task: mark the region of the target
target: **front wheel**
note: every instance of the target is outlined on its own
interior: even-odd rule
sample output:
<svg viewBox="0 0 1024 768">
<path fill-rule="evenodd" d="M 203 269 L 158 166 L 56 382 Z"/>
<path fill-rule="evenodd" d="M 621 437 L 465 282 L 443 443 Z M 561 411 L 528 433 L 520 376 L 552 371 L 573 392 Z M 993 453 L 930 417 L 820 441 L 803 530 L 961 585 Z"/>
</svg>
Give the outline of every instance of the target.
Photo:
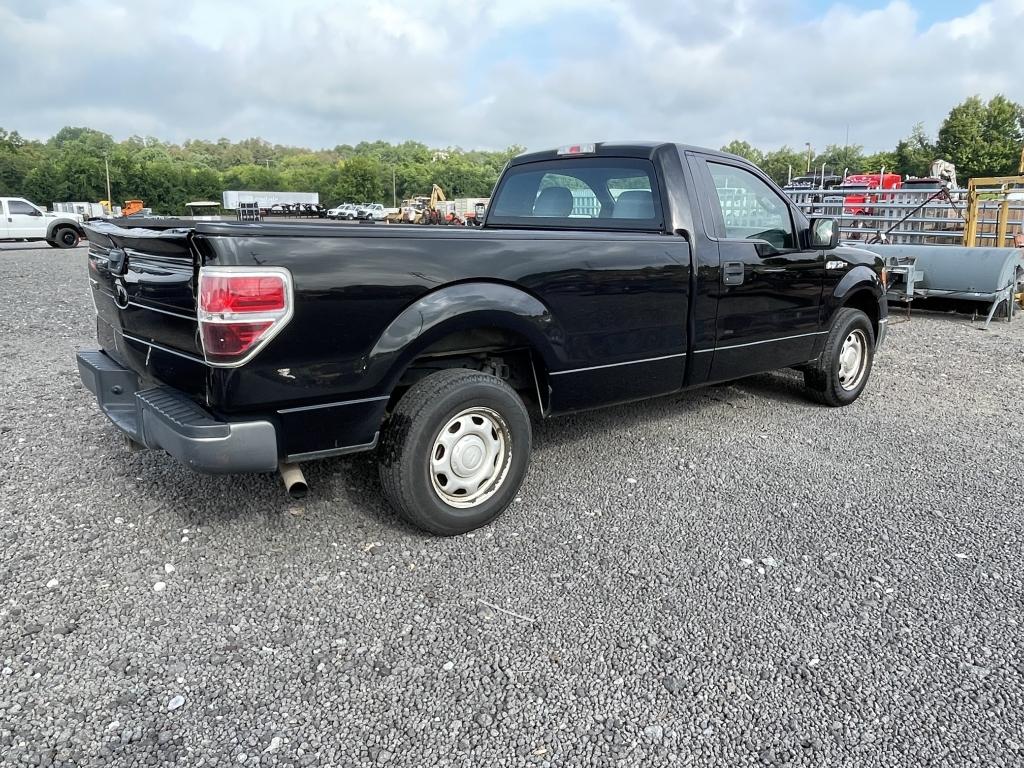
<svg viewBox="0 0 1024 768">
<path fill-rule="evenodd" d="M 858 398 L 867 384 L 873 363 L 875 340 L 873 329 L 870 321 L 864 312 L 851 308 L 843 308 L 835 314 L 823 351 L 819 359 L 804 369 L 805 385 L 812 398 L 823 404 L 835 407 L 848 405 Z"/>
<path fill-rule="evenodd" d="M 379 472 L 385 497 L 409 523 L 442 536 L 462 534 L 491 522 L 509 506 L 523 482 L 529 463 L 532 438 L 529 415 L 523 401 L 507 383 L 492 375 L 465 369 L 450 369 L 431 374 L 414 385 L 399 401 L 385 428 L 379 454 Z"/>
<path fill-rule="evenodd" d="M 55 232 L 52 240 L 47 242 L 53 247 L 62 248 L 72 248 L 77 246 L 80 241 L 80 235 L 76 230 L 70 227 L 59 227 Z"/>
</svg>

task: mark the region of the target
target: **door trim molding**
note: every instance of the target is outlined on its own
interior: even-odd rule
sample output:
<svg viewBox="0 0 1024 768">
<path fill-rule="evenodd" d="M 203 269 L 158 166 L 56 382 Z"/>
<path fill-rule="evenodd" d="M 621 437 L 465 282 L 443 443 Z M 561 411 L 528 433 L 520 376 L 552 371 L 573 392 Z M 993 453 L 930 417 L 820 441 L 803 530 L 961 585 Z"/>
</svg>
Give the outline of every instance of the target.
<svg viewBox="0 0 1024 768">
<path fill-rule="evenodd" d="M 554 376 L 577 373 L 622 366 L 653 362 L 671 359 L 685 357 L 687 353 L 678 353 L 676 354 L 667 355 L 656 357 L 594 366 L 550 372 L 549 375 Z"/>
<path fill-rule="evenodd" d="M 828 331 L 814 332 L 799 334 L 776 338 L 737 344 L 717 347 L 699 350 L 695 350 L 695 354 L 697 354 L 734 349 L 769 343 L 774 343 L 794 339 L 823 335 L 827 335 Z"/>
</svg>

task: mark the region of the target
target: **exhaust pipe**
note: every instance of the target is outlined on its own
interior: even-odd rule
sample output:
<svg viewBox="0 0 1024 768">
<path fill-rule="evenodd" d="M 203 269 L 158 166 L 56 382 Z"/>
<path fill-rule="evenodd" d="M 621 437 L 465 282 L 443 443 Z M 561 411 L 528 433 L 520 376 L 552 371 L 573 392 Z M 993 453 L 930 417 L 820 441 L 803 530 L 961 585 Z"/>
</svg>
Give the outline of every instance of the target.
<svg viewBox="0 0 1024 768">
<path fill-rule="evenodd" d="M 308 486 L 301 468 L 296 464 L 281 462 L 279 465 L 279 472 L 287 492 L 291 498 L 296 500 L 304 498 L 308 492 Z"/>
</svg>

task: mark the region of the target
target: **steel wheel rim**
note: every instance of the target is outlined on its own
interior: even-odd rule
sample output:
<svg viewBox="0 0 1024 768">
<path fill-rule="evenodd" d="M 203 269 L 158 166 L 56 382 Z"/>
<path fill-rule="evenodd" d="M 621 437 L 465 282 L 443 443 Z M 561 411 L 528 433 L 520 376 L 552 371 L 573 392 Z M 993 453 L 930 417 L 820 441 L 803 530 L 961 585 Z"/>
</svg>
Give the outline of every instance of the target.
<svg viewBox="0 0 1024 768">
<path fill-rule="evenodd" d="M 449 419 L 435 437 L 428 460 L 428 469 L 433 490 L 440 500 L 452 507 L 463 509 L 479 506 L 492 496 L 503 484 L 511 462 L 511 435 L 505 420 L 494 410 L 483 407 L 473 407 L 464 410 Z"/>
<path fill-rule="evenodd" d="M 64 244 L 70 246 L 76 243 L 77 235 L 69 231 L 65 231 L 62 235 L 61 238 Z"/>
<path fill-rule="evenodd" d="M 847 336 L 843 343 L 839 356 L 837 371 L 838 380 L 841 387 L 848 392 L 857 388 L 863 381 L 867 368 L 867 350 L 868 346 L 867 337 L 862 329 L 854 329 Z"/>
</svg>

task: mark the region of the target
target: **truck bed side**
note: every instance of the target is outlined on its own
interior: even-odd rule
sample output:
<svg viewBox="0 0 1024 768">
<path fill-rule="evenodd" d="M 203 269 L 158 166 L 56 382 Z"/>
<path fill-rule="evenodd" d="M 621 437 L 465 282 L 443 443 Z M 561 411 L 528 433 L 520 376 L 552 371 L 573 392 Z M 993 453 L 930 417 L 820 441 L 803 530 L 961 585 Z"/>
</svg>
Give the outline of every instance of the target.
<svg viewBox="0 0 1024 768">
<path fill-rule="evenodd" d="M 371 442 L 403 369 L 418 353 L 472 327 L 496 328 L 523 337 L 540 359 L 553 413 L 678 390 L 683 381 L 691 255 L 685 239 L 649 233 L 480 231 L 292 224 L 263 225 L 197 223 L 189 230 L 164 221 L 163 228 L 117 230 L 109 225 L 90 232 L 92 274 L 101 344 L 118 360 L 145 378 L 181 389 L 212 412 L 228 416 L 256 412 L 285 423 L 286 456 Z M 238 369 L 206 366 L 196 336 L 195 285 L 197 271 L 201 265 L 284 267 L 291 272 L 295 288 L 295 313 L 288 326 L 249 362 Z M 122 277 L 110 270 L 110 251 L 126 253 L 128 266 Z M 628 375 L 618 364 L 629 362 Z"/>
</svg>

